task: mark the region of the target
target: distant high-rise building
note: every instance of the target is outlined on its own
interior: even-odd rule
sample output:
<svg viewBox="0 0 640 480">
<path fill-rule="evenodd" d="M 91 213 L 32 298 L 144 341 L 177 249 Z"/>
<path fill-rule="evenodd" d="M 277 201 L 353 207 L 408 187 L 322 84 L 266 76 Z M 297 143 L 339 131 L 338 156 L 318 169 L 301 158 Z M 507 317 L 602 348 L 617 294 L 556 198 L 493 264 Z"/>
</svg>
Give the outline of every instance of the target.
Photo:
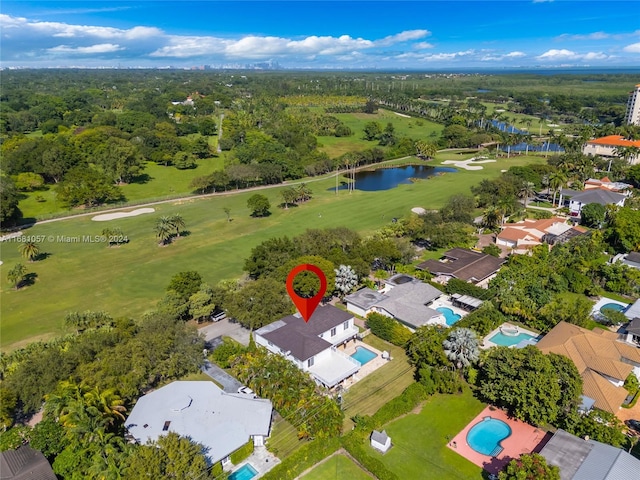
<svg viewBox="0 0 640 480">
<path fill-rule="evenodd" d="M 636 125 L 640 126 L 640 84 L 638 84 L 630 95 L 629 100 L 627 105 L 627 109 L 625 117 L 625 122 L 630 125 Z"/>
</svg>

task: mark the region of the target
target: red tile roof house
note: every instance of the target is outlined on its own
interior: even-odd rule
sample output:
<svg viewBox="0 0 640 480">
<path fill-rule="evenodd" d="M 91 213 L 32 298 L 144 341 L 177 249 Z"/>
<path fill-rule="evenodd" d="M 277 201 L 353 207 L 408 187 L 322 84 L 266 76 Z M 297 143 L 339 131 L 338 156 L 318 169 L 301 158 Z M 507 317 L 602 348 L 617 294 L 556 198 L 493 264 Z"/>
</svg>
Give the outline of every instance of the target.
<svg viewBox="0 0 640 480">
<path fill-rule="evenodd" d="M 496 245 L 511 248 L 511 253 L 522 254 L 528 253 L 535 246 L 540 245 L 544 242 L 551 244 L 560 243 L 576 236 L 586 233 L 587 229 L 580 227 L 575 227 L 567 223 L 566 219 L 556 217 L 548 219 L 534 220 L 530 219 L 526 219 L 520 222 L 502 225 L 502 230 L 496 237 Z"/>
<path fill-rule="evenodd" d="M 489 281 L 498 271 L 506 259 L 497 258 L 490 255 L 461 248 L 454 248 L 445 252 L 440 260 L 428 260 L 417 265 L 416 268 L 422 270 L 426 270 L 435 276 L 433 281 L 444 284 L 451 278 L 455 278 L 481 286 L 486 285 Z"/>
<path fill-rule="evenodd" d="M 359 330 L 354 324 L 354 316 L 331 305 L 319 306 L 307 322 L 298 314 L 290 315 L 254 331 L 256 344 L 266 347 L 270 352 L 282 355 L 302 370 L 311 374 L 316 382 L 330 388 L 334 387 L 346 379 L 354 375 L 360 370 L 361 363 L 340 351 L 336 347 L 356 338 Z"/>
<path fill-rule="evenodd" d="M 625 147 L 636 147 L 640 149 L 640 140 L 633 141 L 624 139 L 624 137 L 617 135 L 611 135 L 588 141 L 583 148 L 583 154 L 593 156 L 598 156 L 606 158 L 621 158 L 619 150 Z M 640 151 L 629 157 L 628 160 L 631 165 L 634 165 L 640 163 Z"/>
</svg>

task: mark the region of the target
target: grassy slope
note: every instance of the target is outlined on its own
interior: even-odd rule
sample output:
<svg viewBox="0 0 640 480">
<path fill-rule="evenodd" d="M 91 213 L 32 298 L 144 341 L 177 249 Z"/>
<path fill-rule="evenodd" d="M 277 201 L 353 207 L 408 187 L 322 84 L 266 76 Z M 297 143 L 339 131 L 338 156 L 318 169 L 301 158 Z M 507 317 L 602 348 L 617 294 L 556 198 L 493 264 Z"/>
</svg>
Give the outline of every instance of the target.
<svg viewBox="0 0 640 480">
<path fill-rule="evenodd" d="M 428 400 L 419 414 L 410 414 L 385 426 L 386 431 L 392 439 L 393 447 L 383 456 L 369 446 L 365 447 L 401 478 L 411 479 L 418 478 L 426 480 L 450 480 L 481 478 L 481 469 L 447 447 L 447 438 L 452 438 L 481 411 L 484 406 L 467 390 L 461 395 L 435 395 Z"/>
<path fill-rule="evenodd" d="M 448 174 L 383 192 L 340 192 L 337 196 L 330 188 L 336 184 L 332 178 L 308 184 L 314 191 L 314 198 L 306 204 L 285 210 L 273 206 L 271 217 L 259 219 L 251 218 L 245 203 L 251 192 L 158 205 L 155 213 L 107 222 L 94 222 L 87 217 L 37 225 L 25 231 L 25 235 L 53 235 L 54 241 L 41 242 L 41 250 L 52 255 L 41 262 L 29 263 L 20 260 L 16 242 L 3 242 L 1 246 L 0 287 L 2 292 L 0 334 L 0 347 L 12 349 L 31 341 L 65 332 L 63 318 L 68 311 L 105 310 L 116 316 L 129 316 L 134 318 L 151 309 L 162 295 L 172 275 L 183 270 L 197 270 L 209 284 L 237 277 L 242 273 L 243 262 L 252 248 L 264 240 L 276 236 L 294 236 L 310 228 L 346 226 L 366 234 L 386 224 L 390 218 L 407 215 L 412 207 L 439 208 L 452 193 L 469 193 L 469 188 L 483 178 L 497 176 L 502 168 L 544 160 L 520 157 L 488 164 L 484 170 Z M 158 247 L 154 234 L 154 223 L 158 216 L 180 213 L 185 219 L 190 235 L 166 247 Z M 120 227 L 130 240 L 129 244 L 116 248 L 94 243 L 64 243 L 55 241 L 56 236 L 98 235 L 105 226 Z M 38 274 L 35 285 L 16 291 L 7 282 L 7 272 L 18 262 L 24 262 L 29 271 Z M 280 203 L 279 187 L 262 191 L 275 206 Z M 233 223 L 226 222 L 224 207 L 230 207 Z"/>
<path fill-rule="evenodd" d="M 209 174 L 215 170 L 221 170 L 224 164 L 222 156 L 198 160 L 196 169 L 179 170 L 172 166 L 167 167 L 148 162 L 143 173 L 149 176 L 148 181 L 141 183 L 134 183 L 120 186 L 127 201 L 132 202 L 139 202 L 140 200 L 171 196 L 180 193 L 190 194 L 192 190 L 189 185 L 193 178 Z M 57 204 L 55 196 L 55 188 L 50 187 L 48 190 L 24 193 L 24 197 L 20 202 L 19 206 L 25 218 L 41 218 L 53 213 L 60 213 L 68 210 Z M 45 198 L 45 202 L 36 202 L 37 195 Z"/>
<path fill-rule="evenodd" d="M 301 478 L 305 480 L 370 480 L 371 477 L 350 459 L 343 455 L 334 455 L 326 461 L 312 470 Z"/>
</svg>

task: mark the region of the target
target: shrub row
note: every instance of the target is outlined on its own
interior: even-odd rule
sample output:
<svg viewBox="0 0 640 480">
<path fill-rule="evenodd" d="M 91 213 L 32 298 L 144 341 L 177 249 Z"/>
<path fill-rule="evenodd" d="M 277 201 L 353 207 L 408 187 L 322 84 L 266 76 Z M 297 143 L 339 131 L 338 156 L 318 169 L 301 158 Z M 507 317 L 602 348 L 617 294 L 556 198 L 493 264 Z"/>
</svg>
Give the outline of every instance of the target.
<svg viewBox="0 0 640 480">
<path fill-rule="evenodd" d="M 229 368 L 231 359 L 237 355 L 244 353 L 247 349 L 239 343 L 227 337 L 223 337 L 223 343 L 215 348 L 211 355 L 212 358 L 215 363 L 222 368 Z"/>
<path fill-rule="evenodd" d="M 230 457 L 231 462 L 235 465 L 237 465 L 246 458 L 253 453 L 254 449 L 254 444 L 251 438 L 247 443 L 231 454 Z"/>
<path fill-rule="evenodd" d="M 354 430 L 342 438 L 342 443 L 344 448 L 367 470 L 380 480 L 398 480 L 399 477 L 385 466 L 383 462 L 369 454 L 365 446 L 367 438 L 366 432 Z"/>
<path fill-rule="evenodd" d="M 389 317 L 376 313 L 371 313 L 367 316 L 366 325 L 373 334 L 397 346 L 403 346 L 408 341 L 411 336 L 411 332 L 397 321 Z"/>
<path fill-rule="evenodd" d="M 336 451 L 340 448 L 340 439 L 336 437 L 331 438 L 314 440 L 306 444 L 297 450 L 291 455 L 286 458 L 262 477 L 265 480 L 292 480 L 300 475 L 302 472 L 311 467 Z"/>
<path fill-rule="evenodd" d="M 468 295 L 482 300 L 486 300 L 492 297 L 493 295 L 491 291 L 474 285 L 458 279 L 452 278 L 447 282 L 446 289 L 446 293 L 451 294 L 457 293 L 463 295 Z"/>
<path fill-rule="evenodd" d="M 379 428 L 394 419 L 402 415 L 409 413 L 428 397 L 428 393 L 420 383 L 413 383 L 404 390 L 402 394 L 398 396 L 383 406 L 371 417 L 375 428 Z"/>
</svg>

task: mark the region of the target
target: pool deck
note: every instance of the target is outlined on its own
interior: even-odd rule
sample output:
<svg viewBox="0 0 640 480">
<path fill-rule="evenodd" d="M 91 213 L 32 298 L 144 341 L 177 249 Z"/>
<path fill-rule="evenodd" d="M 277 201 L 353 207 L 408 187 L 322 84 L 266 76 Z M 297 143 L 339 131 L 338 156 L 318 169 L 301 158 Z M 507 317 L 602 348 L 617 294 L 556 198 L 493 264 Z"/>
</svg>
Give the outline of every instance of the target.
<svg viewBox="0 0 640 480">
<path fill-rule="evenodd" d="M 489 340 L 491 338 L 497 333 L 499 333 L 506 329 L 516 329 L 519 334 L 522 333 L 530 335 L 534 337 L 539 337 L 540 334 L 519 326 L 514 325 L 505 322 L 485 336 L 482 341 L 480 347 L 482 349 L 486 349 L 499 346 L 501 346 Z"/>
<path fill-rule="evenodd" d="M 276 465 L 280 463 L 280 460 L 267 450 L 263 445 L 262 447 L 255 447 L 254 452 L 247 458 L 237 465 L 227 465 L 224 470 L 228 472 L 232 473 L 238 470 L 248 463 L 258 472 L 254 478 L 254 479 L 258 479 L 270 470 Z"/>
<path fill-rule="evenodd" d="M 612 303 L 622 306 L 626 309 L 630 303 L 627 303 L 612 299 L 606 297 L 602 297 L 596 303 L 593 307 L 590 315 L 596 319 L 602 318 L 602 314 L 601 314 L 600 310 L 604 305 Z"/>
<path fill-rule="evenodd" d="M 453 305 L 450 300 L 449 296 L 444 295 L 439 298 L 433 301 L 428 307 L 434 310 L 440 307 L 448 308 L 463 318 L 470 313 L 460 308 Z M 451 327 L 455 326 L 455 322 L 453 325 L 447 325 L 444 315 L 441 315 L 439 319 L 428 323 L 433 324 L 438 324 L 442 325 L 446 327 Z"/>
<path fill-rule="evenodd" d="M 524 453 L 539 452 L 551 437 L 551 435 L 524 422 L 511 418 L 503 411 L 494 407 L 488 406 L 477 416 L 459 433 L 447 444 L 449 448 L 489 473 L 496 474 L 510 461 Z M 508 424 L 512 431 L 511 435 L 499 443 L 504 449 L 496 458 L 478 453 L 469 446 L 466 440 L 469 430 L 487 416 L 501 420 Z"/>
<path fill-rule="evenodd" d="M 344 353 L 350 356 L 356 352 L 357 347 L 363 347 L 377 354 L 377 356 L 362 366 L 357 373 L 343 382 L 342 387 L 346 390 L 354 384 L 361 380 L 368 375 L 382 366 L 386 364 L 390 360 L 383 359 L 381 356 L 382 352 L 367 344 L 357 339 L 355 342 L 348 342 L 345 346 L 338 348 Z"/>
</svg>

